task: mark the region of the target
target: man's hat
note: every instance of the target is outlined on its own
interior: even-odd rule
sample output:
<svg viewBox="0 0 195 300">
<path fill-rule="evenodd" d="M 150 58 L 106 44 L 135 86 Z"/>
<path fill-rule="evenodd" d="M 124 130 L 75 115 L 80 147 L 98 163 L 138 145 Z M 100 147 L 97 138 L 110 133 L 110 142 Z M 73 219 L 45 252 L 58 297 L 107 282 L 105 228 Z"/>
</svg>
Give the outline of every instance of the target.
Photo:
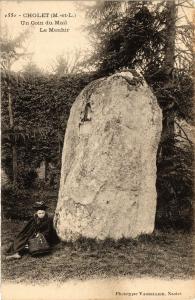
<svg viewBox="0 0 195 300">
<path fill-rule="evenodd" d="M 33 207 L 34 209 L 39 210 L 44 210 L 49 207 L 43 202 L 45 201 L 38 201 L 37 203 L 36 201 Z"/>
</svg>

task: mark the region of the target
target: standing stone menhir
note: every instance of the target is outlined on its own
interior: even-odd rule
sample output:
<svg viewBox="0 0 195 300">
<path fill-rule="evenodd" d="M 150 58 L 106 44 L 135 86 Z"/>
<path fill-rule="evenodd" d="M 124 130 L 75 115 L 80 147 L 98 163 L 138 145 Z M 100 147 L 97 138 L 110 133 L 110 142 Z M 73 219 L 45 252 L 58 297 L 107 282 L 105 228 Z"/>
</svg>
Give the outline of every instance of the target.
<svg viewBox="0 0 195 300">
<path fill-rule="evenodd" d="M 155 97 L 142 77 L 134 71 L 124 71 L 105 78 L 99 79 L 89 84 L 81 93 L 73 104 L 67 126 L 62 157 L 62 164 L 59 196 L 54 219 L 54 223 L 58 234 L 62 240 L 73 241 L 81 236 L 91 238 L 101 239 L 110 238 L 114 239 L 135 237 L 143 233 L 153 233 L 156 208 L 156 160 L 157 150 L 161 134 L 162 114 Z"/>
</svg>

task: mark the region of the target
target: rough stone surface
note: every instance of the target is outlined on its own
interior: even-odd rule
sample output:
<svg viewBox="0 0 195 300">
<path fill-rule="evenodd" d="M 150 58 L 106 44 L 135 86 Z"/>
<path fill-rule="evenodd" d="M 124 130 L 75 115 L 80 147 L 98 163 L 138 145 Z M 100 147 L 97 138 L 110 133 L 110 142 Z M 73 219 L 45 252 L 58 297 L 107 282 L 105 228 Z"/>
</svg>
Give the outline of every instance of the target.
<svg viewBox="0 0 195 300">
<path fill-rule="evenodd" d="M 89 238 L 103 239 L 108 238 L 118 239 L 124 237 L 135 237 L 143 233 L 151 233 L 154 228 L 154 224 L 156 208 L 156 155 L 161 133 L 162 115 L 156 99 L 142 77 L 136 73 L 125 71 L 93 82 L 86 87 L 77 98 L 71 109 L 66 131 L 62 159 L 61 177 L 59 195 L 54 221 L 58 235 L 62 240 L 73 241 L 82 236 Z"/>
</svg>

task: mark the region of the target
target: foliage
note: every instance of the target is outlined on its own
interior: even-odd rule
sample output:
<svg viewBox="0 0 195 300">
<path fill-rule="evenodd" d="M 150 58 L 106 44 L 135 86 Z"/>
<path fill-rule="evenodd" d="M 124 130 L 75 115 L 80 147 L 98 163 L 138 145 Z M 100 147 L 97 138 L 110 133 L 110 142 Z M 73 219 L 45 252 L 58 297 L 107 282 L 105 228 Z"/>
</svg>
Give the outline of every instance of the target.
<svg viewBox="0 0 195 300">
<path fill-rule="evenodd" d="M 33 174 L 34 170 L 39 167 L 42 161 L 51 162 L 55 165 L 57 169 L 60 169 L 61 159 L 61 155 L 65 130 L 71 106 L 76 97 L 86 84 L 95 78 L 93 74 L 89 74 L 67 75 L 60 78 L 56 75 L 47 76 L 40 73 L 35 75 L 25 71 L 23 74 L 11 73 L 10 90 L 13 100 L 13 108 L 15 124 L 14 130 L 9 128 L 9 121 L 7 89 L 7 83 L 8 79 L 6 73 L 2 73 L 2 165 L 10 179 L 12 179 L 12 171 L 10 168 L 12 159 L 11 146 L 15 141 L 18 149 L 18 170 L 25 170 L 24 174 L 30 174 L 36 178 Z M 20 177 L 20 185 L 27 188 L 27 177 L 24 183 L 25 175 Z M 29 181 L 29 188 L 31 182 Z"/>
<path fill-rule="evenodd" d="M 26 50 L 24 44 L 25 40 L 28 38 L 29 34 L 29 30 L 26 30 L 22 32 L 14 38 L 11 38 L 6 30 L 2 30 L 2 34 L 0 38 L 1 57 L 0 58 L 1 69 L 5 71 L 10 71 L 10 70 L 12 66 L 18 59 L 22 58 L 27 55 Z"/>
<path fill-rule="evenodd" d="M 30 215 L 29 204 L 32 197 L 31 192 L 26 190 L 21 189 L 11 184 L 5 186 L 3 186 L 1 192 L 1 196 L 2 202 L 1 200 L 3 215 L 3 217 L 7 218 L 18 219 L 18 218 L 23 219 L 29 219 Z"/>
<path fill-rule="evenodd" d="M 80 67 L 81 69 L 81 62 L 83 59 L 83 55 L 80 49 L 76 49 L 73 51 L 67 51 L 67 52 L 57 56 L 52 66 L 51 67 L 54 74 L 58 76 L 62 76 L 70 74 L 77 74 L 81 72 Z"/>
<path fill-rule="evenodd" d="M 156 25 L 155 15 L 150 12 L 147 6 L 147 3 L 138 1 L 137 3 L 133 2 L 131 4 L 127 4 L 125 9 L 120 2 L 118 3 L 112 1 L 110 2 L 104 2 L 101 7 L 92 7 L 93 13 L 88 13 L 93 20 L 94 24 L 88 26 L 88 29 L 92 37 L 95 44 L 96 50 L 91 58 L 88 62 L 95 64 L 99 72 L 104 75 L 111 73 L 123 67 L 127 67 L 131 68 L 135 66 L 135 64 L 143 64 L 141 53 L 144 53 L 144 60 L 149 59 L 153 53 L 152 52 L 160 50 L 160 39 Z M 104 12 L 101 15 L 100 12 Z"/>
<path fill-rule="evenodd" d="M 25 63 L 25 67 L 24 65 L 22 73 L 27 77 L 30 75 L 30 77 L 34 77 L 32 76 L 37 77 L 35 76 L 39 77 L 44 74 L 44 71 L 37 66 L 32 60 L 31 58 L 30 61 L 29 59 L 26 65 Z"/>
<path fill-rule="evenodd" d="M 88 60 L 87 63 L 96 67 L 97 73 L 101 76 L 107 75 L 116 72 L 122 68 L 134 68 L 139 69 L 142 74 L 153 89 L 161 106 L 164 109 L 174 104 L 176 113 L 181 117 L 191 121 L 193 120 L 192 109 L 193 79 L 192 72 L 192 66 L 193 52 L 192 48 L 193 26 L 190 22 L 179 23 L 179 17 L 176 17 L 175 24 L 175 52 L 173 64 L 174 68 L 169 70 L 166 65 L 166 58 L 168 50 L 168 39 L 170 35 L 168 28 L 170 16 L 169 8 L 165 1 L 158 2 L 136 1 L 122 2 L 108 1 L 104 1 L 93 6 L 85 6 L 86 15 L 89 19 L 90 23 L 86 28 L 91 37 L 91 41 L 95 49 L 92 55 Z M 181 40 L 183 44 L 181 48 Z"/>
<path fill-rule="evenodd" d="M 157 166 L 157 185 L 158 199 L 157 204 L 156 227 L 165 228 L 170 227 L 179 229 L 183 228 L 190 229 L 193 222 L 193 213 L 192 209 L 193 205 L 193 156 L 192 145 L 176 136 L 174 136 L 174 140 L 167 141 L 162 147 L 164 151 L 164 156 L 159 159 Z"/>
<path fill-rule="evenodd" d="M 30 216 L 31 218 L 35 212 L 33 206 L 36 201 L 44 201 L 48 207 L 47 212 L 51 215 L 53 215 L 56 206 L 57 198 L 57 191 L 45 190 L 45 187 L 37 189 L 33 187 L 34 188 L 28 189 L 22 188 L 17 185 L 9 184 L 3 185 L 1 191 L 2 217 L 7 219 L 24 220 L 29 220 Z"/>
</svg>

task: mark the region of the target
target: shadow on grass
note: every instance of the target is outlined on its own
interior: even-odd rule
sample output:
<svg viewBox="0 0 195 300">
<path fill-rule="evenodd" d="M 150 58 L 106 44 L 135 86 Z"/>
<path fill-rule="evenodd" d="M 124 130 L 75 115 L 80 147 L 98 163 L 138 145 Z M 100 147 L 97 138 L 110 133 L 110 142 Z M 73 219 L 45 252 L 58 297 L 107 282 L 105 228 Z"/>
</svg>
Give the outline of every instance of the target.
<svg viewBox="0 0 195 300">
<path fill-rule="evenodd" d="M 140 243 L 144 244 L 163 245 L 172 243 L 172 238 L 168 239 L 170 232 L 166 234 L 162 234 L 160 231 L 156 231 L 150 235 L 146 234 L 143 234 L 136 238 L 122 238 L 118 240 L 115 240 L 111 238 L 107 238 L 104 240 L 98 240 L 89 238 L 81 237 L 74 242 L 64 242 L 64 245 L 77 249 L 86 250 L 107 250 L 112 248 L 119 249 L 123 247 L 135 247 L 139 245 Z M 171 236 L 173 236 L 175 232 L 172 232 Z"/>
</svg>

